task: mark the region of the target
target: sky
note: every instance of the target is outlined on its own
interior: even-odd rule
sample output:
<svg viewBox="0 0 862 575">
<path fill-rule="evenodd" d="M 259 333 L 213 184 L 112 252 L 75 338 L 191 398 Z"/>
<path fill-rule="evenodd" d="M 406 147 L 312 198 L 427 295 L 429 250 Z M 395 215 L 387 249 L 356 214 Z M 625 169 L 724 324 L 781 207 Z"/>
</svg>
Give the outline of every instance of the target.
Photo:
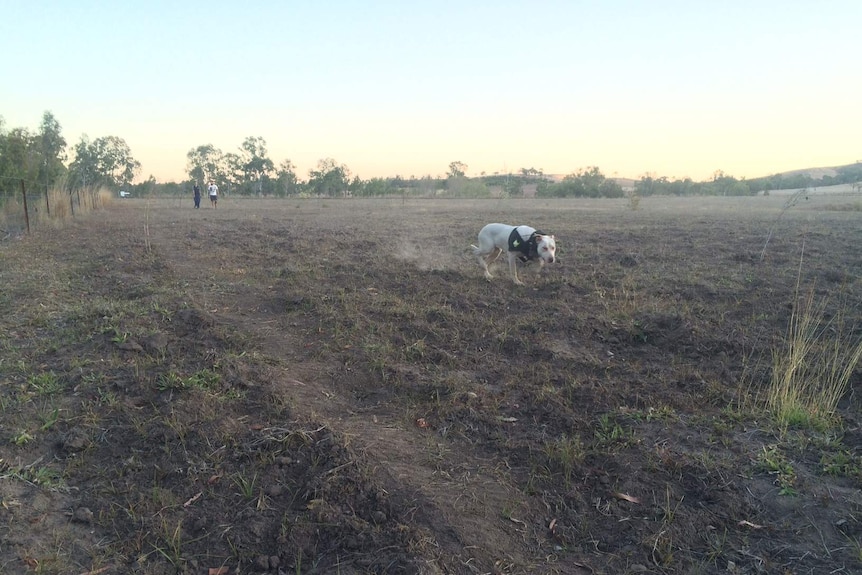
<svg viewBox="0 0 862 575">
<path fill-rule="evenodd" d="M 361 1 L 261 0 L 245 2 L 155 0 L 144 2 L 0 0 L 0 115 L 6 128 L 38 129 L 45 111 L 54 114 L 70 147 L 86 137 L 120 136 L 142 166 L 139 180 L 152 176 L 161 182 L 186 180 L 187 152 L 208 143 L 225 152 L 236 152 L 247 137 L 262 137 L 276 166 L 289 159 L 301 180 L 323 159 L 331 158 L 361 178 L 442 176 L 455 161 L 468 165 L 467 176 L 537 169 L 562 176 L 595 165 L 607 176 L 638 178 L 647 175 L 708 180 L 718 169 L 732 176 L 751 178 L 794 169 L 843 165 L 862 160 L 862 45 L 859 40 L 860 0 L 590 1 Z"/>
</svg>

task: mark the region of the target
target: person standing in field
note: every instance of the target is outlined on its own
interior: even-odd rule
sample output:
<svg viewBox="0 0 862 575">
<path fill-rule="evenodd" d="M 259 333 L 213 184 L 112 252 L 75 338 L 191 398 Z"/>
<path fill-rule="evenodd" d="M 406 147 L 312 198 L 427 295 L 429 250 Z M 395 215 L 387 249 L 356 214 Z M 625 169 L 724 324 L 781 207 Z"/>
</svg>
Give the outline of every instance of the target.
<svg viewBox="0 0 862 575">
<path fill-rule="evenodd" d="M 214 208 L 217 208 L 218 194 L 218 188 L 214 181 L 211 181 L 208 187 L 208 192 L 211 203 Z"/>
<path fill-rule="evenodd" d="M 200 187 L 196 181 L 195 182 L 193 187 L 194 199 L 194 206 L 197 210 L 200 206 L 201 196 L 201 191 Z"/>
</svg>

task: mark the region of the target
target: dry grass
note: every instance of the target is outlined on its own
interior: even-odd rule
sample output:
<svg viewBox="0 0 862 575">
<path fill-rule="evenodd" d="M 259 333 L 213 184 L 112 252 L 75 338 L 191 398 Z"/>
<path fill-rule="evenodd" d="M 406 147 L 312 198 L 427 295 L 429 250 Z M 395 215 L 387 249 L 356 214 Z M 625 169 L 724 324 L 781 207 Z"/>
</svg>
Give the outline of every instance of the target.
<svg viewBox="0 0 862 575">
<path fill-rule="evenodd" d="M 113 200 L 110 190 L 102 186 L 89 186 L 78 189 L 69 189 L 66 179 L 62 179 L 49 188 L 44 194 L 27 193 L 27 210 L 30 228 L 46 226 L 57 228 L 63 227 L 71 219 L 103 208 Z M 14 194 L 3 201 L 0 211 L 0 228 L 6 235 L 26 230 L 25 206 L 20 194 Z"/>
<path fill-rule="evenodd" d="M 840 311 L 830 319 L 825 319 L 827 300 L 816 301 L 814 290 L 810 290 L 800 305 L 794 307 L 783 348 L 774 351 L 772 376 L 766 395 L 767 407 L 782 426 L 824 428 L 833 426 L 837 405 L 848 389 L 850 379 L 862 356 L 862 339 L 854 338 L 844 319 L 844 312 Z"/>
<path fill-rule="evenodd" d="M 633 210 L 624 201 L 236 201 L 220 210 L 178 209 L 176 200 L 121 201 L 99 216 L 36 239 L 0 244 L 0 443 L 0 489 L 8 545 L 0 546 L 0 572 L 83 573 L 116 564 L 115 572 L 204 572 L 226 566 L 241 572 L 448 573 L 692 573 L 759 572 L 787 564 L 800 573 L 849 572 L 858 554 L 859 480 L 855 401 L 839 404 L 847 434 L 801 428 L 788 435 L 762 423 L 764 391 L 744 409 L 726 409 L 747 358 L 764 358 L 754 380 L 769 388 L 771 354 L 798 357 L 772 341 L 782 338 L 799 285 L 821 285 L 809 308 L 819 343 L 834 356 L 851 348 L 846 330 L 818 297 L 839 289 L 849 302 L 862 298 L 857 259 L 858 219 L 851 212 L 788 210 L 763 262 L 758 260 L 763 234 L 782 206 L 782 198 L 705 199 L 696 203 L 653 198 Z M 559 238 L 561 263 L 536 274 L 525 269 L 526 288 L 500 278 L 487 283 L 466 247 L 486 221 L 535 221 Z M 797 231 L 804 227 L 811 257 L 800 274 Z M 811 350 L 795 366 L 799 373 L 821 360 Z M 859 323 L 859 306 L 843 306 L 847 325 Z M 791 325 L 806 325 L 804 305 Z"/>
</svg>

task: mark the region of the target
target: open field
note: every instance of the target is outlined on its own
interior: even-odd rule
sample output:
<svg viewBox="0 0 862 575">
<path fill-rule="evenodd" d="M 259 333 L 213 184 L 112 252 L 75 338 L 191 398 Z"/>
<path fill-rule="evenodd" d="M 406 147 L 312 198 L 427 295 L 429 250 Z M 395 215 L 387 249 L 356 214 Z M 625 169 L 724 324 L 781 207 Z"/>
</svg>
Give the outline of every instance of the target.
<svg viewBox="0 0 862 575">
<path fill-rule="evenodd" d="M 123 200 L 62 227 L 0 245 L 0 572 L 80 574 L 387 573 L 395 574 L 862 573 L 862 437 L 858 369 L 836 410 L 809 424 L 781 425 L 766 411 L 762 399 L 800 301 L 811 292 L 832 332 L 862 337 L 862 212 L 857 200 L 823 195 L 782 210 L 788 197 L 643 199 L 637 212 L 612 200 L 220 200 L 218 209 L 191 209 L 192 200 Z M 486 282 L 468 247 L 483 224 L 493 221 L 530 225 L 556 235 L 560 264 L 521 273 L 525 287 L 514 286 L 498 262 L 494 282 Z"/>
</svg>

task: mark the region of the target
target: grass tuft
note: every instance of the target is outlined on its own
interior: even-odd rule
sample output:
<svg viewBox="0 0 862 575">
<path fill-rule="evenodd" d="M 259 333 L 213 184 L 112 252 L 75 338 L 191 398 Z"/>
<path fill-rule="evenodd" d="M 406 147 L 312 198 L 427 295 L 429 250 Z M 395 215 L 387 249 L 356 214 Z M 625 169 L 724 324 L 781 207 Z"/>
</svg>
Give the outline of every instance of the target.
<svg viewBox="0 0 862 575">
<path fill-rule="evenodd" d="M 773 351 L 772 373 L 765 400 L 768 409 L 781 427 L 808 427 L 820 430 L 828 429 L 836 425 L 835 416 L 838 403 L 848 389 L 849 381 L 862 356 L 862 339 L 854 338 L 851 331 L 845 324 L 843 312 L 825 320 L 826 301 L 815 302 L 813 289 L 804 299 L 801 305 L 794 308 L 783 347 Z"/>
</svg>

